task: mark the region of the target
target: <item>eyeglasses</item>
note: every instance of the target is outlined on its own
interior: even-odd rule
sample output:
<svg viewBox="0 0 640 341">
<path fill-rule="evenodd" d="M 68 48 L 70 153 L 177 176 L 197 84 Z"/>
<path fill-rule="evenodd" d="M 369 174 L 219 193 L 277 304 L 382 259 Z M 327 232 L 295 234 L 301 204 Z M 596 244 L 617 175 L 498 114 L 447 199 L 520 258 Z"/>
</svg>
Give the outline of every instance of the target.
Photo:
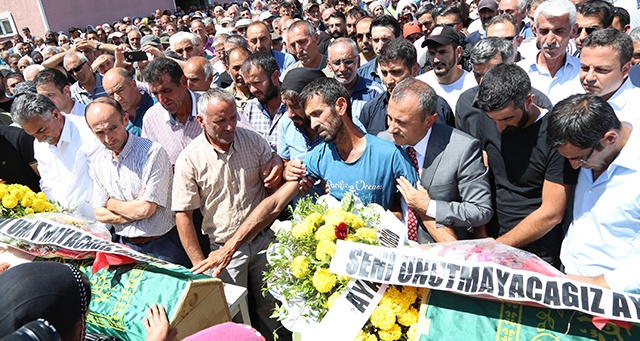
<svg viewBox="0 0 640 341">
<path fill-rule="evenodd" d="M 188 46 L 184 48 L 175 49 L 174 52 L 178 53 L 176 54 L 181 54 L 186 51 L 188 53 L 190 53 L 195 48 L 192 46 Z"/>
<path fill-rule="evenodd" d="M 598 27 L 590 26 L 592 27 L 578 27 L 578 33 L 579 35 L 582 34 L 583 31 L 586 31 L 586 35 L 589 35 L 595 31 L 598 30 Z"/>
<path fill-rule="evenodd" d="M 68 73 L 75 74 L 81 71 L 83 67 L 86 63 L 86 61 L 78 65 L 77 67 L 73 68 L 67 70 Z"/>
<path fill-rule="evenodd" d="M 593 146 L 590 150 L 588 154 L 583 158 L 576 160 L 583 164 L 586 164 L 588 160 L 592 155 L 595 150 L 596 147 L 600 144 L 600 140 L 598 140 Z"/>
<path fill-rule="evenodd" d="M 369 33 L 365 33 L 367 34 L 356 34 L 356 39 L 359 40 L 363 40 L 366 36 L 366 38 L 371 39 L 371 34 Z"/>
<path fill-rule="evenodd" d="M 355 58 L 346 58 L 344 59 L 339 59 L 330 61 L 332 62 L 330 63 L 337 67 L 338 67 L 342 64 L 343 64 L 347 67 L 349 67 L 355 64 L 356 60 Z"/>
</svg>

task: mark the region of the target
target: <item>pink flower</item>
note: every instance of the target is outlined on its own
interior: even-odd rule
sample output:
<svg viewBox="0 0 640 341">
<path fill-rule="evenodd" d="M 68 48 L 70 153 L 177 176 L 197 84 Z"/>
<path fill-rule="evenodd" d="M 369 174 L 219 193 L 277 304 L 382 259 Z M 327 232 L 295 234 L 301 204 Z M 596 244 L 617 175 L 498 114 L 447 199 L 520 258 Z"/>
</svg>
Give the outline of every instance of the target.
<svg viewBox="0 0 640 341">
<path fill-rule="evenodd" d="M 347 236 L 347 226 L 344 222 L 340 222 L 335 228 L 335 234 L 337 239 L 344 240 Z"/>
</svg>

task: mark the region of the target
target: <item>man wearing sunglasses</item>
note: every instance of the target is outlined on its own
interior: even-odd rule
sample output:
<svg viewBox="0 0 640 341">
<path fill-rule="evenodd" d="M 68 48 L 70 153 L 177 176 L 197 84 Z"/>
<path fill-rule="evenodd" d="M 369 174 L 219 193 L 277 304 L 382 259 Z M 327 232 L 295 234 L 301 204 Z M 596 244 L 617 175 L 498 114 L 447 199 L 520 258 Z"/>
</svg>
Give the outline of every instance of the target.
<svg viewBox="0 0 640 341">
<path fill-rule="evenodd" d="M 638 155 L 639 138 L 638 133 L 629 123 L 620 121 L 613 109 L 602 98 L 591 95 L 574 95 L 558 103 L 548 116 L 547 141 L 579 171 L 573 209 L 573 218 L 561 247 L 560 257 L 568 276 L 573 279 L 620 291 L 640 293 L 640 273 L 637 266 L 640 261 L 640 224 L 639 191 L 629 189 L 636 187 L 640 179 Z"/>
<path fill-rule="evenodd" d="M 582 48 L 584 39 L 595 31 L 610 27 L 613 21 L 614 7 L 608 2 L 601 0 L 591 0 L 581 4 L 577 7 L 576 22 L 578 26 L 578 31 L 575 40 L 577 50 L 574 56 L 578 57 Z"/>
<path fill-rule="evenodd" d="M 90 64 L 84 54 L 76 51 L 67 53 L 63 60 L 63 64 L 68 74 L 74 76 L 77 81 L 70 86 L 71 97 L 76 101 L 85 105 L 98 98 L 108 96 L 102 84 L 102 76 L 97 72 L 92 72 L 91 69 Z"/>
<path fill-rule="evenodd" d="M 328 52 L 328 67 L 334 74 L 335 79 L 344 86 L 349 93 L 352 107 L 352 114 L 354 118 L 359 118 L 361 110 L 366 103 L 380 94 L 384 92 L 382 86 L 378 83 L 366 78 L 358 76 L 357 71 L 359 64 L 358 50 L 355 42 L 349 38 L 338 38 L 329 45 Z"/>
</svg>

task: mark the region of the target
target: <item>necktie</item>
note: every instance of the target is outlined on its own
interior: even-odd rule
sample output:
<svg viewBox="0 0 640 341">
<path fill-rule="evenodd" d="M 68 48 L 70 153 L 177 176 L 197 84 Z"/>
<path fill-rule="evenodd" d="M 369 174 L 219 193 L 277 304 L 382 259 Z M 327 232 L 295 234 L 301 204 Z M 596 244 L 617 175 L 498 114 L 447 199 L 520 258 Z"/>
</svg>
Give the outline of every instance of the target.
<svg viewBox="0 0 640 341">
<path fill-rule="evenodd" d="M 418 242 L 417 233 L 417 227 L 418 223 L 417 218 L 417 214 L 410 208 L 407 213 L 407 221 L 408 235 L 409 239 Z M 409 146 L 406 149 L 412 164 L 418 174 L 418 165 L 415 148 Z"/>
</svg>

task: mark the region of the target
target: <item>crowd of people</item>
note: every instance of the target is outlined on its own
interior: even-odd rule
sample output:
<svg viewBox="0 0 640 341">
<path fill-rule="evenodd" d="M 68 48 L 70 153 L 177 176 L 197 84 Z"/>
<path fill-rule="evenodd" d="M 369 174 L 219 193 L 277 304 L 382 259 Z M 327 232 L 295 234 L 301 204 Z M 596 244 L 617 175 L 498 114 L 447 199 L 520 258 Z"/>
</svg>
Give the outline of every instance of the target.
<svg viewBox="0 0 640 341">
<path fill-rule="evenodd" d="M 636 1 L 578 0 L 381 1 L 263 1 L 156 12 L 148 17 L 125 17 L 113 23 L 34 36 L 26 26 L 13 39 L 0 44 L 0 106 L 1 180 L 24 184 L 112 231 L 113 239 L 136 250 L 247 288 L 252 325 L 269 340 L 275 332 L 286 341 L 292 335 L 270 316 L 276 302 L 270 294 L 262 295 L 262 274 L 268 266 L 264 251 L 274 239 L 271 223 L 302 196 L 329 193 L 339 199 L 352 191 L 365 203 L 376 203 L 394 212 L 406 225 L 406 240 L 423 243 L 485 238 L 531 252 L 577 280 L 621 291 L 640 293 L 640 273 L 633 267 L 640 259 L 640 194 L 631 187 L 640 180 L 639 133 L 634 132 L 640 95 L 640 15 Z"/>
</svg>

